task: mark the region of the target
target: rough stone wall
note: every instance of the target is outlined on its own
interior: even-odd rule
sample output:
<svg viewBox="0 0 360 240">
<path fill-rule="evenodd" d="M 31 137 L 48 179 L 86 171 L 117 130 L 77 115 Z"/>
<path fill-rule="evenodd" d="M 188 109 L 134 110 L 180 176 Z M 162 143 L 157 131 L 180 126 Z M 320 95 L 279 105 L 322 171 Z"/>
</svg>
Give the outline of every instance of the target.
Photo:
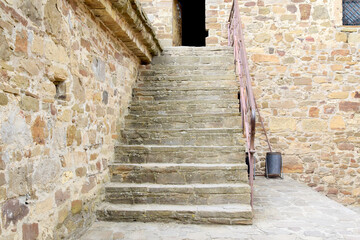
<svg viewBox="0 0 360 240">
<path fill-rule="evenodd" d="M 94 206 L 102 197 L 101 190 L 103 183 L 108 181 L 108 164 L 113 158 L 115 140 L 130 98 L 132 86 L 137 76 L 139 60 L 108 32 L 104 26 L 97 21 L 80 1 L 52 0 L 14 1 L 0 0 L 0 197 L 0 239 L 77 239 L 76 235 L 94 221 Z"/>
<path fill-rule="evenodd" d="M 341 5 L 342 1 L 276 0 L 266 0 L 262 1 L 240 1 L 240 7 L 245 28 L 246 42 L 255 92 L 267 127 L 270 131 L 270 137 L 274 150 L 283 152 L 284 170 L 297 179 L 306 183 L 317 190 L 345 204 L 360 204 L 360 85 L 360 27 L 341 27 L 342 10 Z M 264 173 L 264 159 L 267 148 L 260 128 L 257 128 L 260 141 L 257 142 L 259 155 L 258 170 Z"/>
<path fill-rule="evenodd" d="M 168 47 L 173 45 L 173 33 L 174 35 L 173 26 L 173 0 L 139 0 L 143 9 L 146 13 L 149 19 L 162 46 Z M 175 35 L 175 39 L 176 37 L 177 35 Z M 176 30 L 175 33 L 176 34 Z"/>
</svg>

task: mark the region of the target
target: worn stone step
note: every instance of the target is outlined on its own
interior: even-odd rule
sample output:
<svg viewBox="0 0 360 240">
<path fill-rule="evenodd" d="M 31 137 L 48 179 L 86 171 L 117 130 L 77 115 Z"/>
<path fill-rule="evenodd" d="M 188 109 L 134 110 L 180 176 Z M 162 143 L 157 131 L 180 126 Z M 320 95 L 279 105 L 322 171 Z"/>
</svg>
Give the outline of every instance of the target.
<svg viewBox="0 0 360 240">
<path fill-rule="evenodd" d="M 105 187 L 105 198 L 107 202 L 121 204 L 161 204 L 184 205 L 201 205 L 224 204 L 250 204 L 250 188 L 249 184 L 242 183 L 230 184 L 199 184 L 177 185 L 145 184 L 127 184 L 110 182 Z"/>
<path fill-rule="evenodd" d="M 213 115 L 216 117 L 223 116 L 223 117 L 230 116 L 225 114 L 239 115 L 239 103 L 238 99 L 233 99 L 231 100 L 221 100 L 223 101 L 215 100 L 172 100 L 160 101 L 132 101 L 130 107 L 129 105 L 130 114 L 136 115 L 136 117 L 144 116 L 144 117 L 156 115 L 162 117 L 165 115 L 176 115 L 191 116 L 196 117 L 202 114 Z"/>
<path fill-rule="evenodd" d="M 247 164 L 195 164 L 194 163 L 184 164 L 157 163 L 139 164 L 114 164 L 109 165 L 112 182 L 133 183 L 144 183 L 167 184 L 210 184 L 247 182 Z"/>
<path fill-rule="evenodd" d="M 159 145 L 172 145 L 213 146 L 236 146 L 244 143 L 242 131 L 240 128 L 214 128 L 212 129 L 169 129 L 165 130 L 159 129 L 125 129 L 121 131 L 121 136 L 120 143 L 130 145 L 148 144 Z"/>
<path fill-rule="evenodd" d="M 234 72 L 230 71 L 226 71 L 225 73 L 213 73 L 212 75 L 188 74 L 184 76 L 185 75 L 171 75 L 173 76 L 165 75 L 155 75 L 143 76 L 139 76 L 139 79 L 145 82 L 148 81 L 153 82 L 153 81 L 166 83 L 176 81 L 186 82 L 191 83 L 189 82 L 208 81 L 214 81 L 218 82 L 232 80 L 237 80 Z"/>
<path fill-rule="evenodd" d="M 120 204 L 102 203 L 97 210 L 97 219 L 101 221 L 123 221 L 132 222 L 136 221 L 143 222 L 170 222 L 200 224 L 225 224 L 229 225 L 252 224 L 252 210 L 250 204 L 232 204 L 206 205 L 168 205 L 146 204 Z"/>
<path fill-rule="evenodd" d="M 233 146 L 193 146 L 149 145 L 121 145 L 115 147 L 115 163 L 191 163 L 205 163 L 209 164 L 222 163 L 245 163 L 245 145 Z"/>
<path fill-rule="evenodd" d="M 193 56 L 195 55 L 179 56 L 166 54 L 154 57 L 152 61 L 151 68 L 165 66 L 174 66 L 181 65 L 185 66 L 190 65 L 201 66 L 212 65 L 210 66 L 217 65 L 225 65 L 234 66 L 234 58 L 233 54 L 222 54 L 216 57 L 207 55 L 203 55 Z"/>
<path fill-rule="evenodd" d="M 156 129 L 182 129 L 205 128 L 236 128 L 241 126 L 241 118 L 240 113 L 235 113 L 191 114 L 183 114 L 159 115 L 161 114 L 176 113 L 180 112 L 177 110 L 155 111 L 144 110 L 144 108 L 140 108 L 135 111 L 132 108 L 131 112 L 140 114 L 142 115 L 131 114 L 126 116 L 125 127 L 128 128 Z M 196 110 L 189 109 L 182 112 L 196 112 Z M 145 114 L 141 114 L 141 110 L 145 112 Z M 155 115 L 150 115 L 152 113 Z"/>
<path fill-rule="evenodd" d="M 238 99 L 224 100 L 221 101 L 217 100 L 213 100 L 185 100 L 145 101 L 133 101 L 129 107 L 130 113 L 135 115 L 142 116 L 157 115 L 161 117 L 164 115 L 178 115 L 180 114 L 184 116 L 196 116 L 202 114 L 206 114 L 208 115 L 213 114 L 216 116 L 225 116 L 224 114 L 239 114 L 239 103 Z"/>
<path fill-rule="evenodd" d="M 142 100 L 151 101 L 156 100 L 154 101 L 161 100 L 185 100 L 183 99 L 192 100 L 225 100 L 238 99 L 238 89 L 219 89 L 217 90 L 211 89 L 207 90 L 182 90 L 164 91 L 136 90 L 132 93 L 134 94 L 133 100 Z"/>
<path fill-rule="evenodd" d="M 233 51 L 234 51 L 232 47 L 225 46 L 211 47 L 190 47 L 182 46 L 180 47 L 167 47 L 163 49 L 162 55 L 179 56 L 207 56 L 211 55 L 212 56 L 214 56 L 233 55 Z"/>
<path fill-rule="evenodd" d="M 139 88 L 185 88 L 183 87 L 195 89 L 200 87 L 213 88 L 219 87 L 220 88 L 226 88 L 224 87 L 234 88 L 238 89 L 240 85 L 239 86 L 239 82 L 235 79 L 231 80 L 225 80 L 217 81 L 219 80 L 199 81 L 167 81 L 140 81 L 138 82 L 136 87 Z"/>
<path fill-rule="evenodd" d="M 204 68 L 196 69 L 183 69 L 179 68 L 173 69 L 172 68 L 166 69 L 154 70 L 150 69 L 142 70 L 140 72 L 140 76 L 144 77 L 153 76 L 167 76 L 165 77 L 174 76 L 182 76 L 180 77 L 195 75 L 209 76 L 210 75 L 227 75 L 231 74 L 235 75 L 234 69 L 226 67 L 221 67 L 223 68 L 219 68 L 203 69 Z"/>
<path fill-rule="evenodd" d="M 134 94 L 146 92 L 154 92 L 158 93 L 179 92 L 187 92 L 191 93 L 194 91 L 200 93 L 204 93 L 219 92 L 224 91 L 228 92 L 228 91 L 232 92 L 234 91 L 238 93 L 239 89 L 236 85 L 222 86 L 208 86 L 197 84 L 199 85 L 187 86 L 183 86 L 179 87 L 177 86 L 173 87 L 169 86 L 170 87 L 158 86 L 160 87 L 154 86 L 138 86 L 133 88 L 133 92 Z"/>
</svg>

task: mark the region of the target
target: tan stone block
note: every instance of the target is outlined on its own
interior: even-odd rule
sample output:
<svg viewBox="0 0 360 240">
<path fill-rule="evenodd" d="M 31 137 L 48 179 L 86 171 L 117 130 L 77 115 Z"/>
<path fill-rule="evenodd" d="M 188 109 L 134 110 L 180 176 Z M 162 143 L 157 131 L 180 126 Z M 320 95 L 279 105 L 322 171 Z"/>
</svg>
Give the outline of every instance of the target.
<svg viewBox="0 0 360 240">
<path fill-rule="evenodd" d="M 348 98 L 349 94 L 348 92 L 332 92 L 326 97 L 333 99 L 344 99 Z"/>
<path fill-rule="evenodd" d="M 21 61 L 21 66 L 32 76 L 38 75 L 40 71 L 36 61 L 38 60 L 34 59 L 24 59 L 22 60 Z"/>
<path fill-rule="evenodd" d="M 294 37 L 292 36 L 293 35 L 288 33 L 284 35 L 286 36 L 284 37 L 287 42 L 293 42 L 294 41 Z"/>
<path fill-rule="evenodd" d="M 48 136 L 48 131 L 46 123 L 40 116 L 38 116 L 35 121 L 31 128 L 32 135 L 33 139 L 34 142 L 38 144 L 43 145 L 45 144 L 45 141 Z"/>
<path fill-rule="evenodd" d="M 58 66 L 52 65 L 47 69 L 47 74 L 49 79 L 52 81 L 66 81 L 68 77 L 68 75 L 67 71 L 63 68 Z"/>
<path fill-rule="evenodd" d="M 0 93 L 0 105 L 3 106 L 7 105 L 8 103 L 8 96 L 7 98 L 6 94 Z"/>
<path fill-rule="evenodd" d="M 82 201 L 80 200 L 75 200 L 71 202 L 71 210 L 72 214 L 77 214 L 81 212 L 82 208 Z"/>
<path fill-rule="evenodd" d="M 61 209 L 58 213 L 58 223 L 61 224 L 64 222 L 68 215 L 68 210 L 65 208 Z"/>
<path fill-rule="evenodd" d="M 39 111 L 39 103 L 38 99 L 28 96 L 23 96 L 20 103 L 20 108 L 23 110 L 28 111 L 32 111 L 36 112 Z"/>
<path fill-rule="evenodd" d="M 45 47 L 44 43 L 44 39 L 41 37 L 37 35 L 35 35 L 32 42 L 31 51 L 36 54 L 39 55 L 43 55 L 44 53 Z"/>
<path fill-rule="evenodd" d="M 343 70 L 344 66 L 342 65 L 331 65 L 331 70 L 335 71 L 339 71 Z"/>
<path fill-rule="evenodd" d="M 34 211 L 35 216 L 36 215 L 40 215 L 44 214 L 48 216 L 49 216 L 51 211 L 54 207 L 54 200 L 51 196 L 43 201 L 37 201 L 36 204 Z"/>
<path fill-rule="evenodd" d="M 64 122 L 70 122 L 72 118 L 72 110 L 68 109 L 64 110 L 62 114 L 58 116 L 58 120 Z"/>
<path fill-rule="evenodd" d="M 283 21 L 295 21 L 296 19 L 296 15 L 294 14 L 290 14 L 292 15 L 281 15 L 280 20 Z"/>
<path fill-rule="evenodd" d="M 15 52 L 21 52 L 27 54 L 28 46 L 28 36 L 26 31 L 24 30 L 22 31 L 17 33 L 16 37 L 15 46 Z"/>
<path fill-rule="evenodd" d="M 310 78 L 298 78 L 294 79 L 294 85 L 312 85 L 312 79 Z"/>
<path fill-rule="evenodd" d="M 16 84 L 16 86 L 23 89 L 27 89 L 30 85 L 30 82 L 28 78 L 20 75 L 18 75 L 14 76 L 11 80 L 12 82 Z"/>
<path fill-rule="evenodd" d="M 297 122 L 296 119 L 283 117 L 272 117 L 271 116 L 269 125 L 270 131 L 274 132 L 285 131 L 295 131 Z"/>
<path fill-rule="evenodd" d="M 300 4 L 299 9 L 300 7 L 301 19 L 302 20 L 309 20 L 311 11 L 311 5 L 309 4 Z"/>
<path fill-rule="evenodd" d="M 296 156 L 288 155 L 283 155 L 283 172 L 286 173 L 302 173 L 304 169 L 303 164 L 300 158 Z"/>
<path fill-rule="evenodd" d="M 347 42 L 347 38 L 348 38 L 346 33 L 340 32 L 338 33 L 336 33 L 335 38 L 337 42 Z"/>
<path fill-rule="evenodd" d="M 345 129 L 346 127 L 345 123 L 342 116 L 335 116 L 331 119 L 330 123 L 330 127 L 332 130 L 336 130 Z"/>
<path fill-rule="evenodd" d="M 327 122 L 323 120 L 317 119 L 306 119 L 302 121 L 302 130 L 305 132 L 322 132 L 327 130 L 328 126 Z"/>
<path fill-rule="evenodd" d="M 67 64 L 69 62 L 69 58 L 68 58 L 66 49 L 63 46 L 55 44 L 53 41 L 46 41 L 45 46 L 45 54 L 46 58 L 52 61 L 59 63 Z"/>
<path fill-rule="evenodd" d="M 315 83 L 326 83 L 327 82 L 327 78 L 325 77 L 317 76 L 319 77 L 314 77 L 313 80 Z"/>
<path fill-rule="evenodd" d="M 319 117 L 319 112 L 320 110 L 316 107 L 311 107 L 309 110 L 309 116 L 312 117 Z"/>
<path fill-rule="evenodd" d="M 256 63 L 266 62 L 273 63 L 279 63 L 279 58 L 277 56 L 273 55 L 256 54 L 253 54 L 251 58 L 252 58 L 252 60 Z"/>
<path fill-rule="evenodd" d="M 63 184 L 67 182 L 71 179 L 73 178 L 73 172 L 71 171 L 67 171 L 63 173 L 62 176 L 62 182 Z"/>
<path fill-rule="evenodd" d="M 357 189 L 353 189 L 352 194 L 353 196 L 358 197 L 360 196 L 360 188 L 355 188 Z"/>
<path fill-rule="evenodd" d="M 273 6 L 272 8 L 272 12 L 275 14 L 284 14 L 286 12 L 285 8 L 278 6 Z"/>
<path fill-rule="evenodd" d="M 265 33 L 259 33 L 261 34 L 257 34 L 254 39 L 257 42 L 262 43 L 266 43 L 270 42 L 271 37 L 270 36 L 269 34 Z"/>
<path fill-rule="evenodd" d="M 351 33 L 349 34 L 348 43 L 351 44 L 359 44 L 360 42 L 360 34 L 356 33 Z"/>
<path fill-rule="evenodd" d="M 334 184 L 336 181 L 335 177 L 333 176 L 326 176 L 322 178 L 322 182 L 323 181 L 326 183 L 330 184 Z"/>
</svg>

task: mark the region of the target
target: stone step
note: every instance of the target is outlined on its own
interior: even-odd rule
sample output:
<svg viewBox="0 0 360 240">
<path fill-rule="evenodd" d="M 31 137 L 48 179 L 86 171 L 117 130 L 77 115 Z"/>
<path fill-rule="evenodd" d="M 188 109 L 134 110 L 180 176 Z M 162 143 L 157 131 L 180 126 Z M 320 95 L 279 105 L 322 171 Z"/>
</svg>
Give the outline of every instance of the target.
<svg viewBox="0 0 360 240">
<path fill-rule="evenodd" d="M 105 187 L 105 198 L 107 202 L 119 204 L 160 204 L 183 205 L 202 205 L 225 204 L 250 204 L 250 188 L 249 184 L 242 183 L 232 184 L 199 184 L 177 185 L 145 184 L 127 184 L 110 182 Z"/>
<path fill-rule="evenodd" d="M 227 72 L 221 74 L 217 73 L 213 73 L 212 75 L 190 74 L 185 75 L 187 76 L 181 75 L 164 75 L 158 76 L 160 75 L 139 76 L 140 80 L 145 82 L 147 81 L 154 82 L 154 81 L 158 82 L 171 83 L 175 81 L 188 82 L 186 83 L 194 82 L 195 85 L 197 83 L 195 82 L 204 81 L 213 81 L 218 82 L 225 81 L 231 80 L 233 81 L 237 81 L 235 74 L 231 71 L 225 71 Z"/>
<path fill-rule="evenodd" d="M 157 163 L 139 164 L 114 164 L 109 164 L 110 173 L 112 182 L 133 183 L 173 184 L 181 185 L 188 184 L 204 184 L 247 183 L 247 164 L 193 164 L 195 163 L 183 164 Z"/>
<path fill-rule="evenodd" d="M 216 56 L 233 55 L 233 48 L 228 46 L 220 47 L 187 47 L 184 46 L 180 47 L 167 47 L 163 49 L 162 55 L 179 56 L 207 56 L 211 55 L 212 56 Z"/>
<path fill-rule="evenodd" d="M 208 86 L 197 84 L 199 85 L 187 86 L 187 85 L 179 87 L 178 86 L 172 87 L 166 87 L 162 86 L 158 87 L 154 86 L 137 86 L 133 88 L 133 93 L 135 94 L 145 92 L 154 92 L 158 93 L 179 92 L 186 92 L 193 93 L 191 92 L 195 91 L 198 93 L 209 93 L 218 91 L 220 92 L 225 91 L 229 91 L 233 92 L 234 91 L 238 93 L 239 89 L 237 85 L 219 86 Z"/>
<path fill-rule="evenodd" d="M 120 204 L 102 203 L 97 210 L 97 219 L 101 221 L 123 221 L 132 222 L 136 221 L 143 222 L 170 222 L 200 224 L 226 224 L 231 225 L 252 224 L 252 210 L 250 204 L 238 204 L 202 205 L 167 205 L 145 204 L 137 204 L 133 205 L 129 204 Z"/>
<path fill-rule="evenodd" d="M 121 145 L 115 147 L 115 163 L 166 163 L 205 163 L 210 164 L 223 163 L 228 164 L 241 163 L 245 163 L 245 149 L 244 145 L 234 146 L 188 146 L 144 145 Z"/>
<path fill-rule="evenodd" d="M 208 90 L 178 90 L 168 91 L 134 90 L 133 95 L 133 100 L 157 101 L 158 100 L 196 100 L 225 100 L 238 99 L 238 89 L 210 89 Z"/>
<path fill-rule="evenodd" d="M 235 73 L 233 69 L 228 67 L 222 67 L 220 68 L 213 68 L 205 69 L 201 68 L 197 69 L 180 69 L 182 68 L 170 69 L 172 68 L 166 69 L 166 68 L 158 70 L 153 70 L 149 69 L 143 70 L 140 71 L 140 76 L 142 77 L 157 76 L 155 77 L 163 76 L 167 77 L 171 76 L 175 76 L 186 77 L 193 75 L 200 75 L 204 76 L 217 75 L 226 75 L 233 74 L 235 77 Z"/>
<path fill-rule="evenodd" d="M 233 78 L 232 80 L 220 80 L 198 81 L 187 81 L 189 80 L 181 81 L 180 80 L 174 81 L 139 81 L 137 84 L 137 88 L 156 88 L 154 87 L 161 88 L 191 88 L 195 89 L 200 87 L 211 88 L 215 88 L 217 87 L 222 88 L 229 87 L 238 89 L 240 85 L 238 81 Z"/>
<path fill-rule="evenodd" d="M 128 145 L 150 144 L 151 145 L 172 145 L 211 146 L 237 146 L 245 143 L 244 142 L 242 131 L 240 128 L 215 128 L 211 129 L 169 129 L 165 130 L 159 129 L 125 129 L 121 131 L 121 136 L 120 143 Z"/>
<path fill-rule="evenodd" d="M 201 116 L 201 114 L 213 115 L 216 117 L 224 116 L 223 117 L 229 116 L 225 114 L 239 115 L 239 106 L 238 99 L 232 100 L 225 100 L 221 101 L 215 100 L 182 100 L 150 101 L 133 101 L 129 107 L 130 113 L 137 117 L 159 115 L 157 116 L 162 117 L 165 115 L 175 115 L 192 116 L 194 117 Z"/>
<path fill-rule="evenodd" d="M 165 66 L 171 66 L 182 65 L 187 66 L 185 65 L 201 66 L 212 65 L 210 66 L 216 65 L 220 65 L 218 66 L 225 65 L 234 66 L 234 58 L 233 54 L 223 54 L 215 57 L 213 56 L 205 55 L 191 56 L 193 55 L 184 56 L 180 56 L 164 54 L 159 56 L 154 57 L 152 61 L 151 68 Z"/>
<path fill-rule="evenodd" d="M 175 109 L 167 109 L 161 108 L 161 110 L 155 111 L 149 111 L 149 108 L 138 108 L 135 110 L 131 107 L 131 114 L 126 117 L 125 128 L 157 129 L 183 129 L 206 128 L 237 128 L 241 126 L 241 118 L 240 113 L 218 113 L 222 111 L 218 111 L 217 113 L 209 114 L 189 114 L 184 112 L 197 112 L 196 109 L 182 110 L 185 114 L 180 114 L 175 115 L 174 112 L 179 113 L 179 110 Z M 163 114 L 173 113 L 170 115 L 163 115 Z M 238 111 L 235 106 L 234 112 Z M 140 115 L 136 115 L 137 112 Z M 223 109 L 228 111 L 228 109 Z M 143 114 L 141 114 L 143 110 Z"/>
</svg>

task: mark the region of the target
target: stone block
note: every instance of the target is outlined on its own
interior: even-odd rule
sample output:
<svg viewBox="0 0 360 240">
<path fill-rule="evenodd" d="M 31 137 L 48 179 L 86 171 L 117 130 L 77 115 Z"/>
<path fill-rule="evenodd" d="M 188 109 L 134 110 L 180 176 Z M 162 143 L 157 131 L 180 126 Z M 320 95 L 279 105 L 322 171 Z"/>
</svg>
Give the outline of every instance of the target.
<svg viewBox="0 0 360 240">
<path fill-rule="evenodd" d="M 251 58 L 255 63 L 279 63 L 279 59 L 278 56 L 274 55 L 255 54 L 253 54 Z"/>
<path fill-rule="evenodd" d="M 16 37 L 15 46 L 15 52 L 21 52 L 27 54 L 28 46 L 28 35 L 26 31 L 24 30 L 22 31 L 17 33 Z"/>
<path fill-rule="evenodd" d="M 337 34 L 336 32 L 335 39 L 337 42 L 342 42 L 346 43 L 348 38 L 347 34 L 342 32 L 338 32 Z"/>
<path fill-rule="evenodd" d="M 360 34 L 356 33 L 350 33 L 348 39 L 348 43 L 351 44 L 359 44 L 360 42 Z"/>
<path fill-rule="evenodd" d="M 296 130 L 297 120 L 292 118 L 280 117 L 272 117 L 271 116 L 269 125 L 270 131 L 274 132 L 285 131 L 294 131 Z"/>
<path fill-rule="evenodd" d="M 82 210 L 82 200 L 75 200 L 71 202 L 71 210 L 72 214 L 77 214 L 81 212 Z"/>
<path fill-rule="evenodd" d="M 349 94 L 348 92 L 331 92 L 327 97 L 331 99 L 344 99 L 348 98 Z"/>
<path fill-rule="evenodd" d="M 333 130 L 341 130 L 346 128 L 346 126 L 342 116 L 335 116 L 331 119 L 330 124 L 330 128 Z"/>
<path fill-rule="evenodd" d="M 10 199 L 5 202 L 2 206 L 2 218 L 3 222 L 2 223 L 4 228 L 7 229 L 10 225 L 11 223 L 15 225 L 16 227 L 17 222 L 21 220 L 26 216 L 27 216 L 29 212 L 29 208 L 25 205 L 21 203 L 20 203 L 18 199 Z"/>
<path fill-rule="evenodd" d="M 312 13 L 313 20 L 322 20 L 329 19 L 329 15 L 328 13 L 327 6 L 323 5 L 318 5 L 320 6 L 315 6 L 314 8 L 313 15 Z"/>
<path fill-rule="evenodd" d="M 29 224 L 25 224 L 25 222 L 22 226 L 23 238 L 21 239 L 26 240 L 34 240 L 38 239 L 39 232 L 38 223 Z"/>
<path fill-rule="evenodd" d="M 309 4 L 301 4 L 299 5 L 301 16 L 301 20 L 309 20 L 311 11 L 311 5 Z"/>
<path fill-rule="evenodd" d="M 23 110 L 27 111 L 31 111 L 38 112 L 39 110 L 39 100 L 33 97 L 27 96 L 23 96 L 20 103 L 20 108 Z"/>
<path fill-rule="evenodd" d="M 61 190 L 63 189 L 59 189 L 59 190 L 55 192 L 55 202 L 57 206 L 59 206 L 66 202 L 70 197 L 70 191 L 71 190 L 67 189 L 64 191 Z"/>
<path fill-rule="evenodd" d="M 323 120 L 317 119 L 304 119 L 306 120 L 302 120 L 302 130 L 305 132 L 323 132 L 327 130 L 328 126 L 327 122 Z"/>
<path fill-rule="evenodd" d="M 2 93 L 0 93 L 0 105 L 3 106 L 7 105 L 8 103 L 8 98 L 6 94 Z"/>
<path fill-rule="evenodd" d="M 38 144 L 43 145 L 45 144 L 45 141 L 48 136 L 48 131 L 46 123 L 40 116 L 38 116 L 32 126 L 31 129 L 33 140 L 34 142 Z"/>
<path fill-rule="evenodd" d="M 5 61 L 9 61 L 10 60 L 11 52 L 10 47 L 4 34 L 1 28 L 0 29 L 0 59 Z"/>
</svg>

